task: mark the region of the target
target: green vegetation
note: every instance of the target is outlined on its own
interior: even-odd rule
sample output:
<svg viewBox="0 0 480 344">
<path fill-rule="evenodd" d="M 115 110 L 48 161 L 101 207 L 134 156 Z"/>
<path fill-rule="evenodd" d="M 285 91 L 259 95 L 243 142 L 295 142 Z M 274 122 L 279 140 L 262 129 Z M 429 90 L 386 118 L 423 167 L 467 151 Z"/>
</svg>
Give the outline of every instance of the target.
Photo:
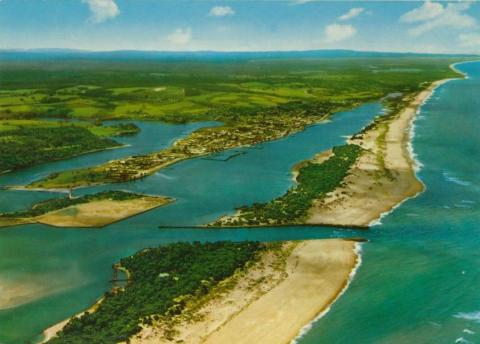
<svg viewBox="0 0 480 344">
<path fill-rule="evenodd" d="M 121 191 L 105 191 L 99 193 L 86 195 L 75 198 L 67 198 L 69 197 L 50 199 L 36 204 L 30 209 L 15 212 L 0 214 L 0 218 L 29 218 L 38 216 L 57 210 L 66 208 L 70 206 L 102 200 L 114 200 L 119 201 L 140 198 L 144 195 Z"/>
<path fill-rule="evenodd" d="M 121 145 L 108 137 L 132 134 L 138 132 L 138 127 L 133 124 L 123 124 L 111 126 L 98 126 L 87 123 L 70 123 L 35 120 L 5 120 L 0 122 L 0 172 L 14 170 L 52 161 L 70 158 L 74 156 L 93 151 L 116 147 Z"/>
<path fill-rule="evenodd" d="M 244 206 L 238 209 L 239 215 L 221 219 L 210 225 L 213 226 L 248 226 L 293 224 L 302 223 L 311 205 L 313 200 L 323 198 L 327 193 L 332 191 L 341 184 L 343 180 L 347 175 L 350 169 L 361 153 L 361 149 L 358 145 L 346 144 L 346 145 L 334 147 L 333 152 L 334 155 L 324 162 L 319 164 L 311 162 L 307 162 L 304 166 L 300 168 L 297 180 L 298 184 L 288 190 L 286 194 L 270 202 L 261 204 L 256 203 L 251 206 Z"/>
<path fill-rule="evenodd" d="M 144 177 L 166 166 L 184 159 L 217 152 L 226 149 L 277 139 L 304 129 L 307 125 L 319 122 L 335 112 L 348 109 L 367 102 L 383 99 L 391 108 L 404 106 L 402 97 L 391 97 L 396 94 L 407 96 L 417 93 L 434 80 L 457 76 L 448 66 L 461 58 L 435 57 L 398 57 L 385 57 L 288 59 L 256 59 L 202 61 L 172 60 L 125 61 L 115 60 L 87 60 L 74 63 L 59 60 L 53 63 L 42 61 L 0 61 L 0 77 L 3 89 L 0 93 L 0 118 L 23 118 L 57 116 L 99 120 L 124 118 L 133 119 L 149 119 L 181 123 L 189 121 L 218 120 L 225 124 L 221 127 L 200 129 L 171 147 L 158 153 L 115 161 L 92 168 L 65 172 L 34 183 L 30 187 L 55 188 L 130 181 Z"/>
<path fill-rule="evenodd" d="M 198 297 L 206 294 L 219 282 L 232 275 L 236 270 L 244 267 L 249 262 L 255 259 L 258 253 L 265 246 L 256 242 L 224 242 L 210 243 L 176 243 L 157 248 L 144 250 L 128 258 L 124 258 L 120 262 L 121 266 L 129 271 L 130 279 L 125 288 L 105 293 L 104 299 L 96 311 L 71 320 L 60 333 L 58 337 L 47 342 L 52 344 L 115 343 L 124 341 L 141 330 L 139 324 L 150 324 L 153 319 L 159 319 L 164 316 L 171 317 L 181 313 L 184 308 L 189 297 Z"/>
<path fill-rule="evenodd" d="M 108 125 L 109 126 L 97 125 L 93 126 L 93 125 L 86 126 L 92 133 L 98 136 L 108 137 L 112 137 L 129 136 L 134 135 L 140 132 L 140 128 L 133 123 L 118 123 L 120 124 Z M 81 126 L 84 122 L 80 122 Z"/>
<path fill-rule="evenodd" d="M 373 57 L 369 58 L 266 59 L 260 60 L 246 59 L 239 61 L 114 61 L 61 61 L 0 61 L 0 78 L 2 85 L 0 96 L 0 118 L 65 117 L 100 119 L 126 118 L 133 119 L 155 119 L 164 121 L 181 122 L 196 120 L 218 120 L 230 123 L 244 116 L 268 115 L 280 112 L 299 113 L 325 113 L 342 107 L 378 99 L 392 92 L 408 93 L 417 91 L 422 83 L 456 75 L 447 66 L 460 58 L 398 57 L 385 58 Z"/>
</svg>

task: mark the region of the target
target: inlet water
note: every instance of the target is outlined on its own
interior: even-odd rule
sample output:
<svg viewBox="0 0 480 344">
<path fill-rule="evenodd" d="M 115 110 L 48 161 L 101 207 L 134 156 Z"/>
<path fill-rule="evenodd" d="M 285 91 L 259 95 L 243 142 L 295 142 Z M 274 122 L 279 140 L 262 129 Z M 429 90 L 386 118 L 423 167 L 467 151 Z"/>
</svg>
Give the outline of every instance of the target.
<svg viewBox="0 0 480 344">
<path fill-rule="evenodd" d="M 282 194 L 292 185 L 291 168 L 297 163 L 335 145 L 343 144 L 346 136 L 357 132 L 382 111 L 380 104 L 373 103 L 333 116 L 331 121 L 309 127 L 304 131 L 280 140 L 265 143 L 252 147 L 233 150 L 207 158 L 196 158 L 173 165 L 141 181 L 80 189 L 76 193 L 91 193 L 106 189 L 120 189 L 174 197 L 177 202 L 101 229 L 57 229 L 42 225 L 30 225 L 0 230 L 0 300 L 16 295 L 21 297 L 10 301 L 10 308 L 0 309 L 0 343 L 10 344 L 34 342 L 44 329 L 87 308 L 108 289 L 112 273 L 111 267 L 114 262 L 143 248 L 183 240 L 259 240 L 263 241 L 330 237 L 337 235 L 332 229 L 306 228 L 301 230 L 294 228 L 252 230 L 248 229 L 230 230 L 215 230 L 159 228 L 159 226 L 195 225 L 210 221 L 223 214 L 231 213 L 235 207 L 256 202 L 267 201 Z M 143 130 L 138 136 L 124 139 L 130 146 L 122 149 L 106 151 L 40 166 L 0 177 L 1 185 L 25 184 L 55 171 L 90 166 L 127 155 L 146 153 L 164 148 L 193 129 L 195 125 L 178 126 L 150 123 L 138 123 Z M 23 208 L 55 194 L 49 193 L 0 190 L 0 212 Z M 223 157 L 234 156 L 231 160 L 222 161 Z"/>
<path fill-rule="evenodd" d="M 95 192 L 105 189 L 121 189 L 166 195 L 177 198 L 175 203 L 112 225 L 100 230 L 54 229 L 40 224 L 0 230 L 0 285 L 16 285 L 26 296 L 13 308 L 0 310 L 0 344 L 33 342 L 43 329 L 88 307 L 108 288 L 112 263 L 143 248 L 181 240 L 259 240 L 263 241 L 362 236 L 370 240 L 363 245 L 363 263 L 349 289 L 332 307 L 329 313 L 314 324 L 311 330 L 297 341 L 302 344 L 333 343 L 471 343 L 480 342 L 480 255 L 479 251 L 480 241 L 480 120 L 480 63 L 466 63 L 456 66 L 471 77 L 466 80 L 454 80 L 440 87 L 422 108 L 417 120 L 414 149 L 423 166 L 418 175 L 428 188 L 420 196 L 405 203 L 368 232 L 315 227 L 219 230 L 207 229 L 172 229 L 169 225 L 193 225 L 207 222 L 241 205 L 269 200 L 282 194 L 292 185 L 290 170 L 295 163 L 344 141 L 344 136 L 355 133 L 381 111 L 379 104 L 371 104 L 334 116 L 331 122 L 310 127 L 303 132 L 284 139 L 221 154 L 225 156 L 243 153 L 227 161 L 197 158 L 168 167 L 142 181 L 77 190 L 78 194 Z M 64 169 L 98 163 L 88 159 L 91 155 L 51 164 L 0 177 L 2 185 L 25 183 L 58 169 L 58 163 Z M 43 193 L 0 191 L 0 209 L 22 208 L 47 195 Z M 173 134 L 159 145 L 164 148 L 175 138 Z M 148 149 L 148 139 L 139 135 L 138 140 L 145 140 Z M 78 159 L 87 159 L 79 165 L 75 165 Z M 115 151 L 96 153 L 111 154 Z"/>
</svg>

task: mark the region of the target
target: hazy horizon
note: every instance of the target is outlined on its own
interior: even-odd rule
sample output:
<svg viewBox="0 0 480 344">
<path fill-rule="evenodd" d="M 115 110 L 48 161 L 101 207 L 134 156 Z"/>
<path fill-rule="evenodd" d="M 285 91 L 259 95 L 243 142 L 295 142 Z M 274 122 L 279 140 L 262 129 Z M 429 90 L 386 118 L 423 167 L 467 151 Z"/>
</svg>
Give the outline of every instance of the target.
<svg viewBox="0 0 480 344">
<path fill-rule="evenodd" d="M 75 49 L 93 51 L 205 51 L 234 52 L 335 50 L 339 49 L 355 51 L 448 54 L 480 54 L 480 6 L 478 2 L 416 1 L 375 2 L 369 1 L 323 1 L 301 0 L 265 1 L 185 1 L 119 0 L 65 0 L 61 2 L 53 0 L 35 1 L 0 0 L 0 49 L 16 50 L 33 49 Z"/>
</svg>

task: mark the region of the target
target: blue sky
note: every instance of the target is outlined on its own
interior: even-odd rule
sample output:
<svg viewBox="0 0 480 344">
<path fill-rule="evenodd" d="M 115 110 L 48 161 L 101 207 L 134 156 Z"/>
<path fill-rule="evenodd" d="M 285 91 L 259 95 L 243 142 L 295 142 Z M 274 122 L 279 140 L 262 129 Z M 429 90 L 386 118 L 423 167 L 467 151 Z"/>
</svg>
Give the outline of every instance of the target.
<svg viewBox="0 0 480 344">
<path fill-rule="evenodd" d="M 243 51 L 329 49 L 333 48 L 384 51 L 443 52 L 459 52 L 480 53 L 480 2 L 385 1 L 323 1 L 301 0 L 265 1 L 151 0 L 0 0 L 0 49 L 57 48 L 69 48 L 93 50 L 173 50 L 178 51 L 201 50 Z"/>
</svg>

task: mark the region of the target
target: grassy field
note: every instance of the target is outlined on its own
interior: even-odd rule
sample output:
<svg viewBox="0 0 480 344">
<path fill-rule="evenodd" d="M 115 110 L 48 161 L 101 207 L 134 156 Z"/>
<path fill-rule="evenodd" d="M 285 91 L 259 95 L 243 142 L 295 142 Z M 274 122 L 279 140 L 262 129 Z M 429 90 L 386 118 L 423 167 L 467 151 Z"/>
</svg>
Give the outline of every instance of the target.
<svg viewBox="0 0 480 344">
<path fill-rule="evenodd" d="M 378 99 L 392 92 L 408 93 L 417 90 L 421 83 L 455 75 L 447 68 L 454 58 L 382 58 L 279 60 L 254 60 L 219 62 L 180 61 L 176 62 L 161 62 L 149 61 L 141 63 L 112 61 L 55 61 L 55 63 L 28 61 L 18 62 L 0 61 L 0 79 L 3 87 L 0 93 L 0 118 L 65 117 L 88 119 L 154 119 L 177 122 L 212 119 L 225 121 L 234 120 L 243 115 L 267 114 L 283 104 L 312 105 L 320 103 L 325 107 L 338 107 L 342 105 Z"/>
</svg>

